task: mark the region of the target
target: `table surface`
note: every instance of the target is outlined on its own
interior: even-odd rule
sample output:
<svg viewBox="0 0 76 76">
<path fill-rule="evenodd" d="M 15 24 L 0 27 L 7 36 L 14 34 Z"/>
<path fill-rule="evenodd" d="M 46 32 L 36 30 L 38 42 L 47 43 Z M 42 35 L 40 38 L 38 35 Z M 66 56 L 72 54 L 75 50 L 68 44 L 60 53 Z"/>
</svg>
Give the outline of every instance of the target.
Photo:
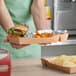
<svg viewBox="0 0 76 76">
<path fill-rule="evenodd" d="M 14 59 L 16 60 L 12 60 L 12 75 L 10 76 L 76 76 L 76 74 L 67 74 L 59 71 L 46 68 L 44 68 L 42 67 L 40 59 Z"/>
</svg>

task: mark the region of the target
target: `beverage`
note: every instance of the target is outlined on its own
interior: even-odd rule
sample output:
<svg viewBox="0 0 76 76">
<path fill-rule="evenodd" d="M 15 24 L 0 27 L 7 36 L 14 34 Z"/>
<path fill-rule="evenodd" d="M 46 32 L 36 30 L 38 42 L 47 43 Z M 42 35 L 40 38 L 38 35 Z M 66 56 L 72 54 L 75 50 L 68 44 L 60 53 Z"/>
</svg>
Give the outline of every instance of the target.
<svg viewBox="0 0 76 76">
<path fill-rule="evenodd" d="M 46 21 L 49 28 L 50 30 L 52 28 L 51 23 L 51 11 L 49 6 L 45 6 L 45 9 Z"/>
<path fill-rule="evenodd" d="M 51 24 L 52 26 L 51 21 L 52 18 L 51 13 L 50 6 L 48 6 L 47 1 L 48 0 L 44 0 L 44 6 L 45 10 L 46 22 L 49 28 L 49 29 L 52 28 Z"/>
<path fill-rule="evenodd" d="M 49 6 L 46 6 L 45 9 L 46 19 L 49 19 L 50 21 L 51 17 L 51 11 Z"/>
<path fill-rule="evenodd" d="M 47 6 L 47 0 L 44 0 L 44 6 Z"/>
</svg>

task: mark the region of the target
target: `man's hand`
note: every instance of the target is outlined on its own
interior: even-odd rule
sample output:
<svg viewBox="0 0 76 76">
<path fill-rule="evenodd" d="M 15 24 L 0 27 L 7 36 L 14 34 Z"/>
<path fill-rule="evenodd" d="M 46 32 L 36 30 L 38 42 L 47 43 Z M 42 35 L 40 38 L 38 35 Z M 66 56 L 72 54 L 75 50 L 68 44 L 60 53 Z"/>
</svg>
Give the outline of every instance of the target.
<svg viewBox="0 0 76 76">
<path fill-rule="evenodd" d="M 32 6 L 31 7 L 31 11 L 35 25 L 37 30 L 44 30 L 49 29 L 49 26 L 47 25 L 46 18 L 45 10 L 44 5 L 44 0 L 33 0 Z"/>
<path fill-rule="evenodd" d="M 26 46 L 29 46 L 27 45 L 21 45 L 10 43 L 12 47 L 18 49 L 22 48 Z M 8 43 L 9 41 L 7 36 L 4 41 L 4 42 Z"/>
</svg>

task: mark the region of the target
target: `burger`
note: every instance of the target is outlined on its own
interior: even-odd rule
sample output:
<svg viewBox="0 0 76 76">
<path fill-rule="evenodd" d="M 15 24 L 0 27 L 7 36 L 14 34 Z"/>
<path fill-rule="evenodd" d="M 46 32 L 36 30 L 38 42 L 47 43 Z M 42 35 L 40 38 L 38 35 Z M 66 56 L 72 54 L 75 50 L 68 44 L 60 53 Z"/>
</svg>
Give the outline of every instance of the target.
<svg viewBox="0 0 76 76">
<path fill-rule="evenodd" d="M 29 28 L 28 27 L 27 25 L 16 25 L 16 26 L 8 30 L 8 34 L 11 35 L 15 36 L 24 37 L 24 36 L 27 32 Z"/>
</svg>

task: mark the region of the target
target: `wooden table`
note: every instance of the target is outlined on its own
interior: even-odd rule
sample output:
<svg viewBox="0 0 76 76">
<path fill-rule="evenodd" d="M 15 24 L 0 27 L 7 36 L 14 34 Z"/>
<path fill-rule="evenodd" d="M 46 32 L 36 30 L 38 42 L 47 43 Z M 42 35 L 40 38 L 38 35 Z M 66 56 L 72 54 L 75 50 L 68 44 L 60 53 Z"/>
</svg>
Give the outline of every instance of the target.
<svg viewBox="0 0 76 76">
<path fill-rule="evenodd" d="M 16 60 L 12 60 L 12 76 L 76 76 L 76 74 L 67 74 L 59 71 L 46 68 L 43 68 L 41 64 L 40 59 L 14 59 Z"/>
</svg>

